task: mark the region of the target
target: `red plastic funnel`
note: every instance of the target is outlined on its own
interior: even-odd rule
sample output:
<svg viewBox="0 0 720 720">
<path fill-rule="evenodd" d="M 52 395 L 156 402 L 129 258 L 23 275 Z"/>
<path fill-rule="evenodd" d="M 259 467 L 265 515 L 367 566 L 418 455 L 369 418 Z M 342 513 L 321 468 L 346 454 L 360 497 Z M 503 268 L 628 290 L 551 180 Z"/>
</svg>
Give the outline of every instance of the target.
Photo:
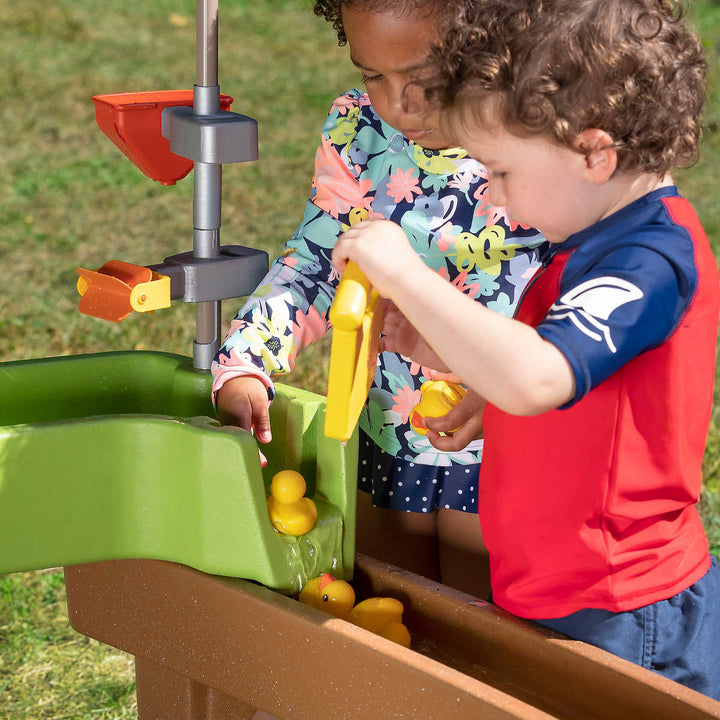
<svg viewBox="0 0 720 720">
<path fill-rule="evenodd" d="M 164 108 L 176 106 L 193 106 L 193 90 L 176 90 L 113 94 L 94 96 L 96 120 L 103 133 L 146 175 L 164 185 L 172 185 L 187 175 L 192 168 L 193 161 L 173 153 L 170 148 L 170 142 L 161 135 L 161 115 Z M 231 96 L 220 94 L 220 110 L 228 110 L 234 100 Z"/>
</svg>

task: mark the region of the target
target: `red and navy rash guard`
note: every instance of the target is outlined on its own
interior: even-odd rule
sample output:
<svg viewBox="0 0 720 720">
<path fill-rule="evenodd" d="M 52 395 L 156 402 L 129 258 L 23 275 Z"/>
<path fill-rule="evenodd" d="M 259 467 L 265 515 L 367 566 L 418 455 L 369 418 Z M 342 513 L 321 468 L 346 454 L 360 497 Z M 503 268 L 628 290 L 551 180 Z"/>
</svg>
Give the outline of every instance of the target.
<svg viewBox="0 0 720 720">
<path fill-rule="evenodd" d="M 564 407 L 532 417 L 516 417 L 489 405 L 484 416 L 486 442 L 480 477 L 480 515 L 484 538 L 490 551 L 494 602 L 518 616 L 537 619 L 561 617 L 588 607 L 622 612 L 673 596 L 699 579 L 710 565 L 707 540 L 695 506 L 701 490 L 701 467 L 711 409 L 720 298 L 717 266 L 706 237 L 690 204 L 672 187 L 656 190 L 554 248 L 525 291 L 515 317 L 533 326 L 565 355 L 575 375 L 576 396 Z"/>
</svg>

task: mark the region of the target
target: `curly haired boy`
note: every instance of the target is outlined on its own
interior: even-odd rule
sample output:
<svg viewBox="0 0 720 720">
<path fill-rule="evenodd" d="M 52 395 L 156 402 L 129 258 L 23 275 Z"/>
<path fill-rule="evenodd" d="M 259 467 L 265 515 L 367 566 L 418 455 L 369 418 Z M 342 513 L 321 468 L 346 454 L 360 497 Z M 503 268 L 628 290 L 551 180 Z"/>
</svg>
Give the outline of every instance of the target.
<svg viewBox="0 0 720 720">
<path fill-rule="evenodd" d="M 349 258 L 357 262 L 380 292 L 396 304 L 386 324 L 386 345 L 439 369 L 451 370 L 488 402 L 483 415 L 485 446 L 478 501 L 484 538 L 490 554 L 493 602 L 513 613 L 601 647 L 720 700 L 720 567 L 711 553 L 696 507 L 701 489 L 702 461 L 711 410 L 720 299 L 717 265 L 697 216 L 672 182 L 670 168 L 690 164 L 697 155 L 706 71 L 699 41 L 669 0 L 483 0 L 456 3 L 448 31 L 434 53 L 427 93 L 442 106 L 446 131 L 488 168 L 491 203 L 506 206 L 512 219 L 538 227 L 552 247 L 522 295 L 513 320 L 488 312 L 432 278 L 409 251 L 402 229 L 383 220 L 352 227 L 337 244 L 332 258 L 340 271 Z M 458 423 L 452 413 L 432 426 L 440 432 Z M 507 438 L 525 438 L 520 451 L 508 447 Z"/>
</svg>

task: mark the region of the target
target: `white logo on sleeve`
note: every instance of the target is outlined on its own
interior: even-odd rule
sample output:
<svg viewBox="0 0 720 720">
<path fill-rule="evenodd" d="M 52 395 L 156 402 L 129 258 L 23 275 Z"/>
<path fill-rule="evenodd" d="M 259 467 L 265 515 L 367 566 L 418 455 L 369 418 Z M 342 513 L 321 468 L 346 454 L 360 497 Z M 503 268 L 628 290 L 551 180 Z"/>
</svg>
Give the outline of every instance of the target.
<svg viewBox="0 0 720 720">
<path fill-rule="evenodd" d="M 556 319 L 569 318 L 579 330 L 592 339 L 599 342 L 604 339 L 611 352 L 615 353 L 616 349 L 610 334 L 610 329 L 606 322 L 612 313 L 621 306 L 643 297 L 643 292 L 635 285 L 620 278 L 610 276 L 591 279 L 582 283 L 563 295 L 549 310 L 547 319 Z"/>
</svg>

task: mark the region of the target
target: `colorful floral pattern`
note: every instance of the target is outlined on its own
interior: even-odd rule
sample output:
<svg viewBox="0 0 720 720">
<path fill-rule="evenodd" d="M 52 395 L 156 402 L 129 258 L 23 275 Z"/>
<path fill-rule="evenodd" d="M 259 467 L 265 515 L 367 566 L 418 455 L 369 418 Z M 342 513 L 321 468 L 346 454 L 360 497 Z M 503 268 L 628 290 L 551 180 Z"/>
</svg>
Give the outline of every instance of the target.
<svg viewBox="0 0 720 720">
<path fill-rule="evenodd" d="M 387 218 L 399 224 L 424 262 L 471 297 L 493 309 L 510 316 L 522 290 L 537 265 L 542 238 L 538 232 L 509 220 L 504 208 L 490 206 L 487 199 L 487 172 L 461 149 L 433 151 L 420 148 L 377 117 L 363 91 L 351 90 L 335 100 L 324 127 L 321 144 L 318 150 L 312 192 L 299 227 L 252 297 L 242 307 L 213 365 L 215 391 L 231 376 L 253 374 L 261 378 L 272 392 L 270 376 L 291 371 L 298 351 L 329 330 L 328 313 L 339 280 L 331 266 L 331 250 L 342 231 L 362 218 Z M 422 382 L 431 377 L 432 371 L 390 352 L 380 354 L 374 385 L 360 419 L 360 426 L 385 453 L 416 464 L 438 466 L 478 464 L 482 445 L 480 440 L 458 453 L 440 453 L 408 426 L 408 416 Z"/>
</svg>

